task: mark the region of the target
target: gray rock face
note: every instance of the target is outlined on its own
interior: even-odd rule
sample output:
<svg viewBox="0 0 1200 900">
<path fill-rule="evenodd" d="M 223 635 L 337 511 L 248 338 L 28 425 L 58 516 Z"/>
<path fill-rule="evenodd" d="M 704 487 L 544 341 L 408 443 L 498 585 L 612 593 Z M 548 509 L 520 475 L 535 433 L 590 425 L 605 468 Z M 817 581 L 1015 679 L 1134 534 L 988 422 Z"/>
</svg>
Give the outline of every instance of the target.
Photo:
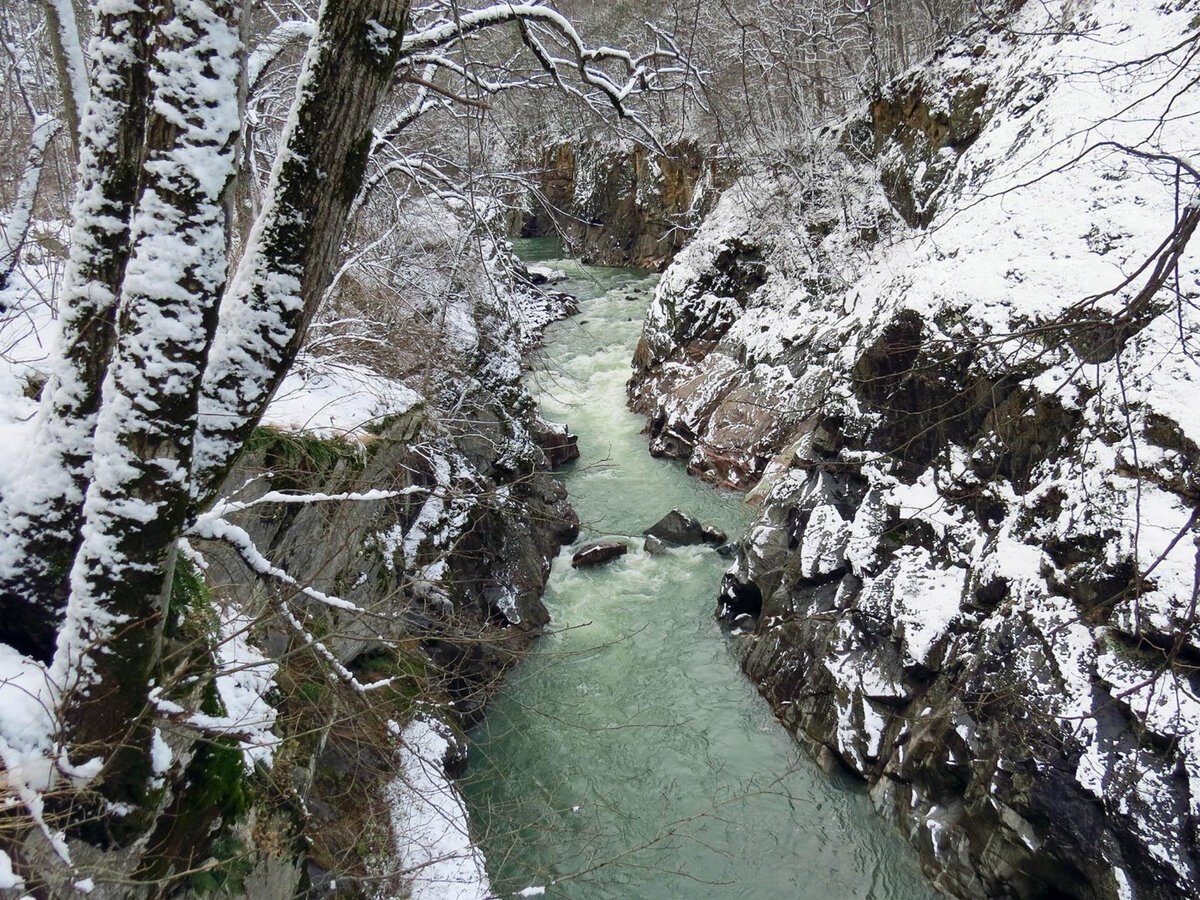
<svg viewBox="0 0 1200 900">
<path fill-rule="evenodd" d="M 668 156 L 654 156 L 643 147 L 620 146 L 609 143 L 563 143 L 546 150 L 540 162 L 539 188 L 542 198 L 520 227 L 521 236 L 566 235 L 567 249 L 589 263 L 658 269 L 672 258 L 686 238 L 686 225 L 693 224 L 714 201 L 724 180 L 716 167 L 694 143 L 672 145 Z"/>
<path fill-rule="evenodd" d="M 612 560 L 624 555 L 629 551 L 626 543 L 619 541 L 599 541 L 587 544 L 573 555 L 571 565 L 575 568 L 593 567 Z"/>
<path fill-rule="evenodd" d="M 1194 510 L 1200 493 L 1200 372 L 1175 349 L 1169 297 L 1137 325 L 1119 356 L 1072 337 L 1069 312 L 1113 251 L 1140 260 L 1164 235 L 1126 225 L 1145 202 L 1159 223 L 1174 221 L 1172 193 L 1132 174 L 1102 188 L 1106 167 L 1082 162 L 1070 177 L 989 203 L 975 201 L 985 176 L 1030 180 L 1038 170 L 1004 168 L 1059 145 L 1087 94 L 1051 74 L 1067 46 L 1040 38 L 1011 43 L 993 33 L 950 48 L 924 71 L 902 80 L 863 116 L 806 147 L 808 178 L 761 173 L 734 186 L 663 278 L 638 349 L 630 398 L 648 418 L 652 452 L 683 458 L 698 476 L 751 491 L 760 513 L 738 545 L 719 600 L 719 615 L 745 633 L 734 639 L 744 668 L 787 726 L 825 764 L 843 766 L 865 779 L 877 810 L 911 837 L 936 887 L 959 897 L 1169 898 L 1200 895 L 1200 688 L 1194 666 L 1200 647 L 1192 603 L 1196 565 Z M 1182 24 L 1181 14 L 1134 3 L 1159 39 Z M 1115 235 L 1112 246 L 1088 237 L 1100 204 Z M 1121 20 L 1098 17 L 1098 33 L 1120 33 Z M 1054 324 L 1034 349 L 1020 335 Z M 1028 4 L 1019 25 L 1028 35 L 1038 11 Z M 1194 260 L 1180 277 L 1198 286 Z M 1184 331 L 1200 329 L 1190 309 Z"/>
<path fill-rule="evenodd" d="M 669 548 L 668 544 L 663 540 L 653 535 L 647 535 L 644 542 L 643 548 L 646 553 L 653 555 L 659 555 L 665 553 Z"/>
<path fill-rule="evenodd" d="M 724 532 L 675 508 L 652 526 L 644 530 L 643 534 L 668 544 L 684 546 L 702 544 L 719 545 L 725 543 L 727 537 Z"/>
</svg>

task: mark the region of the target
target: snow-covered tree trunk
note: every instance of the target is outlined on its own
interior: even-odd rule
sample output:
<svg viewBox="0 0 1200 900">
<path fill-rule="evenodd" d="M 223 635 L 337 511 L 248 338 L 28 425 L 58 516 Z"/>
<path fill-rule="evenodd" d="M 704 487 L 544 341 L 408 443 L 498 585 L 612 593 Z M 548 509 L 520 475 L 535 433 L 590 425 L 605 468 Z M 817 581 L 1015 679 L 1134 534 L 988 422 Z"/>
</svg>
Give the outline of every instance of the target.
<svg viewBox="0 0 1200 900">
<path fill-rule="evenodd" d="M 64 736 L 74 761 L 105 755 L 100 787 L 106 801 L 144 809 L 150 769 L 146 699 L 158 666 L 162 623 L 173 570 L 175 548 L 190 507 L 190 471 L 199 386 L 228 269 L 224 198 L 235 171 L 240 61 L 240 0 L 175 0 L 162 5 L 153 33 L 143 190 L 130 226 L 131 254 L 121 288 L 115 356 L 104 383 L 94 438 L 92 479 L 86 494 L 81 546 L 73 566 L 67 616 L 55 660 L 55 676 L 68 689 L 63 711 Z"/>
<path fill-rule="evenodd" d="M 362 182 L 373 141 L 371 123 L 377 106 L 392 81 L 403 38 L 408 0 L 325 1 L 319 14 L 317 32 L 305 58 L 296 101 L 282 139 L 283 147 L 272 171 L 264 208 L 256 221 L 222 307 L 218 331 L 203 382 L 200 424 L 193 475 L 198 499 L 210 498 L 232 465 L 298 351 L 308 325 L 327 286 L 340 249 L 348 215 Z"/>
<path fill-rule="evenodd" d="M 75 158 L 79 158 L 80 127 L 84 117 L 90 92 L 89 80 L 74 7 L 72 0 L 43 0 L 47 23 L 47 33 L 55 61 L 63 102 L 64 116 Z"/>
<path fill-rule="evenodd" d="M 241 52 L 237 0 L 178 0 L 158 7 L 147 46 L 152 49 L 141 181 L 128 239 L 131 250 L 120 286 L 116 339 L 93 431 L 85 435 L 90 453 L 80 546 L 74 555 L 66 619 L 58 639 L 52 672 L 64 689 L 63 738 L 73 764 L 99 757 L 105 761 L 96 785 L 109 810 L 136 809 L 139 816 L 99 815 L 96 838 L 125 840 L 142 832 L 155 809 L 150 797 L 149 731 L 154 712 L 151 690 L 160 681 L 161 632 L 179 537 L 233 461 L 289 365 L 327 283 L 372 142 L 371 119 L 392 79 L 408 6 L 403 0 L 361 0 L 323 5 L 262 213 L 251 233 L 234 279 L 226 290 L 228 222 L 225 198 L 236 170 Z M 207 401 L 209 431 L 197 428 L 200 403 Z M 236 420 L 219 418 L 228 409 Z"/>
<path fill-rule="evenodd" d="M 67 593 L 67 577 L 78 546 L 83 496 L 88 482 L 95 418 L 100 402 L 100 391 L 113 346 L 115 308 L 129 255 L 128 221 L 140 190 L 148 90 L 147 41 L 151 20 L 151 0 L 132 0 L 126 3 L 97 3 L 92 50 L 97 79 L 80 132 L 78 182 L 74 204 L 69 258 L 60 297 L 58 356 L 44 394 L 37 446 L 32 451 L 23 495 L 6 497 L 0 588 L 0 640 L 46 661 L 51 657 Z"/>
<path fill-rule="evenodd" d="M 7 288 L 9 279 L 16 265 L 31 224 L 34 205 L 49 143 L 61 128 L 61 123 L 51 116 L 39 115 L 34 122 L 29 150 L 27 154 L 16 196 L 0 233 L 0 293 Z"/>
</svg>

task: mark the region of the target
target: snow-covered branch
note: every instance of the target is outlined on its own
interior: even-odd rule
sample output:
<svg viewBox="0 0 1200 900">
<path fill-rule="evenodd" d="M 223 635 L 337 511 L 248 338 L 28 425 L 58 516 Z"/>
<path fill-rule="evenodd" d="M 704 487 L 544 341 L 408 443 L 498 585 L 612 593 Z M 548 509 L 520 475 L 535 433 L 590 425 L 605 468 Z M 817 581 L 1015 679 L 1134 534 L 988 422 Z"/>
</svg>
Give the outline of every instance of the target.
<svg viewBox="0 0 1200 900">
<path fill-rule="evenodd" d="M 282 582 L 308 597 L 330 607 L 347 611 L 362 612 L 361 608 L 349 601 L 333 596 L 301 583 L 284 570 L 271 562 L 261 552 L 244 529 L 212 514 L 207 514 L 196 521 L 187 532 L 189 537 L 222 541 L 235 550 L 248 567 L 261 576 Z"/>
<path fill-rule="evenodd" d="M 63 95 L 63 104 L 75 157 L 79 157 L 80 127 L 85 116 L 90 93 L 90 83 L 74 5 L 70 0 L 43 0 L 49 28 L 49 37 L 59 75 L 59 80 Z"/>
<path fill-rule="evenodd" d="M 316 24 L 309 20 L 291 20 L 279 24 L 266 36 L 257 45 L 248 57 L 246 67 L 246 91 L 253 93 L 269 66 L 290 46 L 310 41 L 316 33 Z"/>
</svg>

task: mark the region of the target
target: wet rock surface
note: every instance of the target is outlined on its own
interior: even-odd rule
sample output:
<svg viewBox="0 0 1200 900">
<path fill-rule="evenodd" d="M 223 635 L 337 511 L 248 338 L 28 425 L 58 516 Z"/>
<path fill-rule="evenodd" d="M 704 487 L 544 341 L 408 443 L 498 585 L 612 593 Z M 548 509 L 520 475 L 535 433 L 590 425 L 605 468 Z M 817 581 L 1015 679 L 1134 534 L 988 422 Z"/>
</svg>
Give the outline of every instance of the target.
<svg viewBox="0 0 1200 900">
<path fill-rule="evenodd" d="M 717 546 L 725 543 L 727 539 L 726 533 L 675 508 L 656 523 L 643 531 L 643 534 L 656 539 L 662 543 L 682 546 L 702 544 Z"/>
<path fill-rule="evenodd" d="M 573 555 L 571 565 L 575 568 L 593 567 L 610 561 L 624 555 L 628 552 L 628 545 L 620 541 L 597 541 L 585 545 Z"/>
<path fill-rule="evenodd" d="M 666 542 L 660 538 L 653 535 L 648 535 L 644 540 L 643 548 L 648 554 L 657 555 L 667 552 L 670 548 Z"/>
<path fill-rule="evenodd" d="M 565 426 L 541 422 L 535 432 L 535 438 L 544 453 L 551 468 L 556 468 L 579 459 L 580 455 L 577 435 L 570 433 Z"/>
</svg>

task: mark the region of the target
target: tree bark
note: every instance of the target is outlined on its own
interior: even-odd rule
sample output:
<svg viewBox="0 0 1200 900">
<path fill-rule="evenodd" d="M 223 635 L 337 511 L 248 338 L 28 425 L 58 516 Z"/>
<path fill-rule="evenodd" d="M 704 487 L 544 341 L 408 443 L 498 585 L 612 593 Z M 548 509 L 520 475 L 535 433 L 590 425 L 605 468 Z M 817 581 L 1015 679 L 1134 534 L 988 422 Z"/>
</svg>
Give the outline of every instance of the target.
<svg viewBox="0 0 1200 900">
<path fill-rule="evenodd" d="M 15 198 L 0 235 L 0 293 L 7 289 L 11 275 L 16 266 L 31 224 L 34 205 L 49 143 L 61 128 L 61 123 L 52 117 L 37 115 L 33 126 L 30 145 Z"/>
<path fill-rule="evenodd" d="M 377 106 L 391 82 L 407 19 L 408 0 L 325 0 L 319 13 L 317 31 L 306 56 L 297 97 L 267 191 L 267 198 L 221 308 L 220 322 L 202 387 L 199 433 L 193 475 L 199 505 L 210 499 L 238 455 L 299 350 L 307 328 L 330 279 L 334 261 L 339 253 L 349 211 L 361 185 L 372 143 L 371 123 Z"/>
<path fill-rule="evenodd" d="M 76 552 L 101 389 L 113 347 L 115 308 L 129 255 L 128 219 L 140 192 L 148 85 L 147 40 L 151 19 L 151 0 L 137 0 L 123 5 L 103 4 L 97 14 L 93 61 L 97 72 L 96 87 L 80 132 L 79 182 L 74 203 L 69 257 L 61 293 L 59 353 L 43 396 L 43 407 L 23 494 L 4 498 L 6 509 L 3 543 L 11 560 L 0 588 L 0 641 L 47 662 L 52 657 L 68 590 L 67 577 Z"/>
<path fill-rule="evenodd" d="M 167 0 L 158 6 L 150 73 L 152 87 L 146 130 L 145 185 L 131 224 L 132 251 L 121 290 L 116 353 L 106 379 L 95 432 L 92 479 L 86 494 L 82 543 L 73 567 L 67 616 L 54 665 L 56 677 L 68 688 L 61 716 L 71 759 L 79 763 L 100 754 L 105 760 L 98 787 L 108 804 L 129 805 L 136 813 L 100 819 L 108 838 L 119 841 L 140 831 L 154 811 L 146 796 L 150 777 L 148 699 L 158 668 L 165 605 L 169 595 L 177 542 L 190 508 L 190 470 L 200 382 L 228 269 L 225 197 L 236 167 L 235 143 L 240 126 L 238 99 L 241 51 L 239 0 Z"/>
<path fill-rule="evenodd" d="M 80 157 L 80 127 L 86 113 L 86 108 L 90 93 L 89 81 L 74 8 L 72 0 L 43 0 L 48 25 L 47 33 L 55 63 L 63 102 L 64 114 L 74 157 L 77 163 Z"/>
</svg>

